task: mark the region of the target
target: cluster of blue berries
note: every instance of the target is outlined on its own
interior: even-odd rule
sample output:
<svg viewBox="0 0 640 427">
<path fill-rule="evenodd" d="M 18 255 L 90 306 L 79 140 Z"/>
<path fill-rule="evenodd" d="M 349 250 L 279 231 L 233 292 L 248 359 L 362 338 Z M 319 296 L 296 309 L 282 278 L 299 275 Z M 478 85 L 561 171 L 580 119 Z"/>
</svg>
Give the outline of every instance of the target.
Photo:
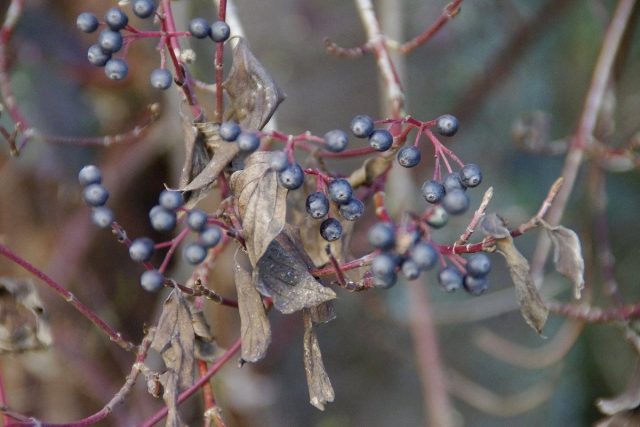
<svg viewBox="0 0 640 427">
<path fill-rule="evenodd" d="M 354 135 L 359 138 L 368 138 L 370 146 L 377 151 L 382 152 L 389 150 L 393 144 L 393 137 L 387 129 L 376 129 L 374 122 L 369 116 L 363 115 L 357 115 L 351 120 L 350 129 Z"/>
<path fill-rule="evenodd" d="M 470 295 L 479 295 L 485 292 L 488 288 L 488 282 L 487 277 L 491 269 L 491 263 L 489 257 L 483 253 L 476 253 L 469 257 L 466 264 L 466 275 L 459 268 L 452 266 L 448 266 L 440 270 L 438 276 L 438 280 L 441 286 L 448 292 L 453 292 L 463 287 Z"/>
<path fill-rule="evenodd" d="M 320 191 L 313 192 L 308 195 L 305 203 L 307 213 L 314 219 L 321 219 L 328 215 L 330 207 L 330 202 L 335 203 L 342 218 L 348 221 L 355 221 L 363 215 L 364 211 L 364 206 L 363 202 L 353 196 L 353 189 L 348 181 L 342 178 L 336 178 L 330 182 L 327 188 L 327 194 Z M 330 217 L 323 220 L 320 226 L 320 234 L 325 240 L 330 242 L 335 241 L 341 238 L 343 230 L 341 223 L 335 218 Z"/>
<path fill-rule="evenodd" d="M 249 131 L 243 131 L 237 123 L 229 121 L 221 124 L 219 130 L 219 134 L 222 140 L 228 142 L 234 142 L 238 144 L 239 150 L 248 154 L 257 150 L 260 145 L 260 137 L 258 133 Z"/>
<path fill-rule="evenodd" d="M 112 210 L 105 205 L 109 197 L 109 191 L 101 184 L 102 180 L 102 174 L 99 168 L 93 165 L 87 165 L 81 169 L 78 175 L 78 179 L 81 186 L 83 186 L 83 199 L 87 205 L 92 208 L 91 217 L 92 222 L 100 228 L 105 229 L 110 227 L 114 220 L 114 216 Z"/>
<path fill-rule="evenodd" d="M 189 31 L 192 36 L 199 39 L 204 39 L 209 37 L 216 42 L 224 42 L 230 37 L 230 28 L 226 22 L 218 20 L 211 24 L 204 18 L 198 17 L 191 20 L 189 24 Z"/>
<path fill-rule="evenodd" d="M 434 180 L 428 180 L 424 182 L 421 188 L 422 194 L 425 200 L 431 204 L 438 204 L 449 214 L 454 215 L 458 215 L 466 212 L 469 207 L 470 203 L 466 190 L 477 186 L 482 182 L 482 174 L 478 165 L 469 163 L 465 165 L 459 172 L 452 172 L 446 175 L 441 182 Z"/>
</svg>

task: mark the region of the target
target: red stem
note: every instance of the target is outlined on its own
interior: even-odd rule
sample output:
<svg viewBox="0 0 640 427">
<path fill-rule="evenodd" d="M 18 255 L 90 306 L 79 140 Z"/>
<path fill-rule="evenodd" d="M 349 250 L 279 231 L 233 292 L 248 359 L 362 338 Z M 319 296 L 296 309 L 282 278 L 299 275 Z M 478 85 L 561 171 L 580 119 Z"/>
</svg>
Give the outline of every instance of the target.
<svg viewBox="0 0 640 427">
<path fill-rule="evenodd" d="M 223 66 L 224 42 L 216 42 L 215 69 L 216 98 L 215 117 L 214 115 L 216 123 L 221 123 L 223 119 L 223 111 L 224 108 L 223 101 L 224 103 L 222 86 L 223 78 Z M 218 18 L 221 22 L 226 20 L 226 10 L 227 0 L 220 0 Z"/>
</svg>

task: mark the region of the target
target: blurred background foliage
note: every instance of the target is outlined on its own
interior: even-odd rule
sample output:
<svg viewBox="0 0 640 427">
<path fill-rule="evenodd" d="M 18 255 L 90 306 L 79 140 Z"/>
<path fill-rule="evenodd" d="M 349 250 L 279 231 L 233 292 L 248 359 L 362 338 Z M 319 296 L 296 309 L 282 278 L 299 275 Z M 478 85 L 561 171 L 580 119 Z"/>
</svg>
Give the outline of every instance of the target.
<svg viewBox="0 0 640 427">
<path fill-rule="evenodd" d="M 163 297 L 144 293 L 137 284 L 140 271 L 113 237 L 90 226 L 75 177 L 81 165 L 91 162 L 102 165 L 116 215 L 132 237 L 146 235 L 160 239 L 150 228 L 146 215 L 164 184 L 175 185 L 183 157 L 177 94 L 155 92 L 148 83 L 148 73 L 160 63 L 153 41 L 136 42 L 129 51 L 130 77 L 116 84 L 86 61 L 85 52 L 95 36 L 82 34 L 75 29 L 75 17 L 82 11 L 102 12 L 116 3 L 102 0 L 28 0 L 27 9 L 12 41 L 12 82 L 18 104 L 33 125 L 49 134 L 83 136 L 119 133 L 134 126 L 151 102 L 161 102 L 163 115 L 145 139 L 133 145 L 101 149 L 30 142 L 20 158 L 10 158 L 7 145 L 0 146 L 0 240 L 59 281 L 133 340 L 140 340 L 144 325 L 154 324 Z M 463 160 L 480 164 L 485 175 L 483 190 L 493 185 L 496 194 L 490 207 L 516 226 L 533 215 L 562 167 L 563 155 L 545 156 L 525 151 L 512 138 L 513 126 L 533 111 L 543 112 L 549 119 L 545 143 L 563 139 L 574 132 L 614 1 L 467 0 L 460 13 L 434 39 L 405 58 L 399 58 L 409 114 L 425 120 L 450 112 L 459 116 L 462 128 L 449 145 Z M 275 339 L 266 359 L 254 366 L 228 366 L 213 380 L 229 426 L 411 426 L 424 424 L 423 399 L 408 322 L 405 283 L 390 290 L 338 295 L 338 319 L 319 330 L 324 359 L 336 391 L 336 401 L 322 413 L 309 405 L 302 361 L 302 322 L 300 316 L 271 313 Z M 530 349 L 534 359 L 553 351 L 545 347 L 558 334 L 579 328 L 553 315 L 540 338 L 521 320 L 503 261 L 495 257 L 490 292 L 479 298 L 441 292 L 432 273 L 422 279 L 431 297 L 442 352 L 461 424 L 477 426 L 586 426 L 599 419 L 594 400 L 621 392 L 632 373 L 637 356 L 614 325 L 586 326 L 574 345 L 556 362 L 543 367 L 518 367 L 480 349 L 477 342 L 489 332 Z M 343 46 L 359 45 L 366 39 L 353 2 L 334 0 L 238 0 L 237 6 L 250 46 L 288 96 L 277 113 L 278 129 L 288 133 L 346 128 L 353 115 L 362 113 L 381 118 L 385 112 L 373 57 L 344 61 L 325 54 L 322 39 L 327 36 Z M 87 416 L 102 406 L 120 386 L 133 360 L 114 346 L 56 296 L 43 288 L 40 292 L 50 312 L 56 341 L 51 351 L 0 357 L 12 408 L 54 423 Z M 638 175 L 637 171 L 608 175 L 610 237 L 616 262 L 615 274 L 627 303 L 638 301 Z M 622 145 L 638 132 L 640 112 L 640 48 L 636 9 L 610 98 L 615 126 L 604 142 L 612 147 Z M 582 235 L 587 266 L 587 278 L 597 304 L 610 304 L 603 295 L 589 208 L 588 169 L 584 169 L 562 222 Z M 439 15 L 446 1 L 390 0 L 377 2 L 384 26 L 398 39 L 405 40 L 420 32 Z M 125 405 L 119 407 L 104 425 L 134 425 L 160 407 L 139 383 Z M 212 305 L 207 313 L 222 347 L 230 344 L 240 330 L 236 311 Z M 178 24 L 185 28 L 188 16 L 214 17 L 211 0 L 175 1 Z M 212 43 L 192 41 L 199 58 L 192 71 L 201 81 L 213 81 Z M 234 295 L 227 253 L 209 285 L 224 295 Z M 419 184 L 433 171 L 428 160 L 409 175 L 414 185 L 400 189 L 417 201 Z M 470 214 L 434 234 L 438 242 L 451 242 L 463 231 Z M 543 287 L 569 300 L 569 282 L 550 272 Z M 358 223 L 353 247 L 356 254 L 367 250 L 363 237 L 371 218 Z M 517 246 L 529 258 L 536 241 L 536 234 L 517 238 Z M 18 267 L 0 259 L 0 275 L 25 275 Z M 192 399 L 183 409 L 198 426 L 198 399 Z M 177 260 L 172 276 L 185 279 L 189 271 Z M 341 161 L 331 166 L 345 172 L 357 163 Z M 0 124 L 12 129 L 11 120 L 3 113 Z M 9 0 L 0 1 L 0 14 L 4 16 Z M 202 94 L 202 103 L 212 107 L 212 97 Z M 482 191 L 471 194 L 473 204 L 479 203 Z M 206 200 L 205 207 L 215 208 L 215 200 Z M 492 398 L 483 411 L 483 398 Z M 462 388 L 468 397 L 458 400 Z"/>
</svg>

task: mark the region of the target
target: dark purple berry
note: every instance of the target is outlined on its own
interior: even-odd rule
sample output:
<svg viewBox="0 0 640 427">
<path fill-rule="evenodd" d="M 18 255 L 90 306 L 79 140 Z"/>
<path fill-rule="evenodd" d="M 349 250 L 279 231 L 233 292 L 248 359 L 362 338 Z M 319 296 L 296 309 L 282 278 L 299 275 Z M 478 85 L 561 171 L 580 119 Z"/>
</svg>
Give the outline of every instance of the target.
<svg viewBox="0 0 640 427">
<path fill-rule="evenodd" d="M 245 152 L 250 153 L 258 149 L 260 145 L 260 139 L 257 133 L 251 132 L 241 132 L 236 141 L 240 150 Z"/>
<path fill-rule="evenodd" d="M 445 187 L 440 183 L 434 180 L 428 180 L 423 183 L 421 188 L 422 194 L 426 201 L 433 204 L 438 203 L 442 200 L 445 195 Z"/>
<path fill-rule="evenodd" d="M 389 274 L 395 272 L 398 262 L 397 257 L 389 253 L 383 252 L 374 257 L 371 263 L 371 270 L 374 276 L 381 277 Z"/>
<path fill-rule="evenodd" d="M 80 171 L 78 175 L 78 180 L 81 186 L 87 186 L 91 184 L 100 184 L 102 179 L 101 171 L 97 166 L 93 165 L 85 165 Z"/>
<path fill-rule="evenodd" d="M 99 206 L 101 207 L 96 207 L 92 209 L 91 216 L 91 220 L 94 224 L 100 228 L 105 229 L 110 227 L 114 220 L 114 216 L 112 210 L 103 206 Z"/>
<path fill-rule="evenodd" d="M 125 61 L 121 59 L 117 58 L 111 58 L 105 65 L 105 73 L 109 79 L 116 80 L 122 80 L 127 76 L 128 72 L 128 67 Z"/>
<path fill-rule="evenodd" d="M 367 138 L 373 133 L 374 129 L 374 123 L 372 119 L 368 116 L 364 115 L 356 115 L 351 122 L 350 127 L 351 130 L 354 135 L 359 138 Z"/>
<path fill-rule="evenodd" d="M 142 237 L 134 240 L 131 244 L 129 248 L 129 253 L 130 257 L 133 261 L 140 262 L 146 262 L 150 260 L 153 255 L 154 251 L 154 242 L 150 238 L 146 237 Z"/>
<path fill-rule="evenodd" d="M 328 218 L 323 221 L 320 226 L 320 233 L 324 240 L 331 242 L 338 240 L 342 235 L 343 228 L 339 221 L 334 218 Z"/>
<path fill-rule="evenodd" d="M 364 206 L 363 202 L 355 198 L 351 198 L 347 203 L 340 205 L 339 210 L 341 216 L 345 219 L 349 221 L 354 221 L 358 219 L 363 215 L 364 211 Z"/>
<path fill-rule="evenodd" d="M 156 7 L 153 0 L 134 0 L 132 7 L 133 12 L 138 18 L 145 19 L 151 17 L 155 11 Z"/>
<path fill-rule="evenodd" d="M 347 133 L 339 129 L 335 129 L 328 132 L 324 135 L 325 147 L 328 151 L 335 152 L 339 152 L 344 151 L 348 144 L 348 137 Z"/>
<path fill-rule="evenodd" d="M 111 59 L 111 53 L 105 52 L 100 45 L 96 44 L 90 46 L 87 52 L 87 58 L 90 63 L 95 66 L 102 67 Z"/>
<path fill-rule="evenodd" d="M 384 289 L 388 289 L 394 286 L 397 282 L 397 274 L 394 270 L 394 272 L 384 275 L 380 276 L 376 275 L 373 276 L 373 283 L 375 287 Z"/>
<path fill-rule="evenodd" d="M 108 10 L 103 18 L 111 30 L 118 31 L 126 27 L 128 23 L 128 18 L 126 14 L 121 10 L 115 7 Z"/>
<path fill-rule="evenodd" d="M 475 277 L 467 274 L 464 278 L 464 287 L 467 292 L 472 295 L 476 296 L 480 295 L 485 292 L 488 288 L 488 281 L 486 276 L 479 277 Z"/>
<path fill-rule="evenodd" d="M 199 243 L 206 248 L 210 248 L 215 246 L 221 241 L 222 237 L 222 232 L 220 228 L 214 225 L 206 228 L 200 234 L 199 239 Z"/>
<path fill-rule="evenodd" d="M 207 253 L 207 249 L 201 245 L 193 242 L 186 245 L 183 250 L 183 256 L 186 261 L 190 264 L 195 265 L 200 264 L 206 257 Z"/>
<path fill-rule="evenodd" d="M 460 172 L 461 181 L 466 187 L 470 187 L 472 188 L 478 186 L 482 181 L 482 174 L 479 166 L 475 164 L 466 164 Z"/>
<path fill-rule="evenodd" d="M 229 26 L 226 22 L 218 20 L 213 23 L 210 28 L 210 35 L 212 39 L 216 42 L 222 42 L 226 41 L 229 37 L 231 32 Z"/>
<path fill-rule="evenodd" d="M 467 190 L 463 183 L 460 174 L 457 172 L 451 172 L 445 176 L 443 181 L 443 185 L 447 193 L 448 192 L 454 190 Z"/>
<path fill-rule="evenodd" d="M 450 114 L 441 115 L 437 120 L 436 126 L 437 132 L 441 135 L 449 137 L 455 135 L 458 130 L 458 121 L 456 117 Z"/>
<path fill-rule="evenodd" d="M 323 192 L 315 192 L 309 194 L 307 198 L 305 203 L 307 212 L 312 218 L 316 219 L 320 219 L 327 215 L 329 211 L 329 201 Z"/>
<path fill-rule="evenodd" d="M 482 253 L 476 253 L 469 257 L 466 267 L 468 275 L 477 278 L 483 277 L 489 274 L 491 270 L 491 263 L 490 259 L 486 254 Z"/>
<path fill-rule="evenodd" d="M 149 216 L 152 227 L 157 231 L 162 232 L 167 232 L 172 230 L 175 228 L 177 219 L 174 211 L 166 209 L 160 205 L 155 205 L 150 211 Z"/>
<path fill-rule="evenodd" d="M 438 281 L 443 288 L 448 292 L 452 292 L 462 288 L 463 284 L 463 275 L 456 267 L 449 266 L 440 270 L 438 277 Z"/>
<path fill-rule="evenodd" d="M 420 274 L 421 270 L 415 262 L 410 259 L 406 259 L 402 265 L 401 270 L 404 276 L 409 280 L 414 280 L 418 278 Z"/>
<path fill-rule="evenodd" d="M 237 123 L 230 121 L 224 122 L 220 125 L 219 132 L 220 137 L 225 141 L 229 142 L 233 142 L 237 139 L 241 132 L 241 128 Z"/>
<path fill-rule="evenodd" d="M 188 212 L 187 216 L 186 221 L 187 226 L 192 230 L 196 232 L 202 231 L 206 226 L 208 217 L 207 213 L 200 209 L 193 209 Z"/>
<path fill-rule="evenodd" d="M 210 32 L 210 26 L 207 20 L 201 17 L 198 17 L 191 20 L 189 24 L 189 31 L 191 35 L 199 39 L 203 39 L 209 36 Z"/>
<path fill-rule="evenodd" d="M 95 207 L 103 206 L 107 201 L 109 197 L 109 193 L 107 189 L 100 184 L 94 183 L 86 186 L 83 192 L 83 198 L 86 204 L 90 206 Z"/>
<path fill-rule="evenodd" d="M 447 213 L 442 206 L 438 205 L 433 208 L 430 213 L 426 219 L 427 224 L 434 229 L 438 229 L 443 227 L 447 224 L 449 217 L 448 213 Z"/>
<path fill-rule="evenodd" d="M 392 224 L 385 222 L 378 222 L 371 227 L 368 232 L 368 240 L 371 245 L 377 249 L 388 250 L 392 249 L 395 245 L 396 239 L 395 230 Z"/>
<path fill-rule="evenodd" d="M 448 213 L 452 215 L 458 215 L 464 213 L 469 208 L 470 202 L 468 196 L 464 190 L 454 190 L 448 191 L 442 201 L 441 205 L 446 211 Z"/>
<path fill-rule="evenodd" d="M 278 179 L 281 186 L 290 190 L 294 190 L 299 188 L 303 185 L 304 181 L 304 173 L 301 167 L 297 163 L 293 163 L 288 165 L 285 169 L 278 173 Z"/>
<path fill-rule="evenodd" d="M 281 151 L 272 151 L 270 161 L 270 168 L 276 172 L 280 172 L 287 168 L 289 164 L 288 157 L 285 152 Z"/>
<path fill-rule="evenodd" d="M 397 160 L 400 165 L 407 168 L 415 167 L 419 163 L 421 159 L 421 155 L 419 149 L 414 146 L 407 146 L 399 150 L 397 156 Z"/>
<path fill-rule="evenodd" d="M 166 69 L 162 68 L 157 68 L 152 71 L 150 75 L 150 80 L 151 86 L 157 89 L 164 90 L 168 89 L 171 85 L 173 81 L 173 77 L 170 71 Z"/>
<path fill-rule="evenodd" d="M 140 278 L 140 284 L 145 291 L 152 292 L 156 292 L 163 288 L 164 280 L 164 276 L 157 270 L 148 270 L 143 272 Z"/>
<path fill-rule="evenodd" d="M 123 44 L 123 40 L 122 36 L 119 32 L 108 29 L 105 29 L 100 32 L 98 39 L 98 44 L 102 49 L 106 53 L 111 54 L 117 52 L 122 48 Z"/>
<path fill-rule="evenodd" d="M 386 151 L 392 146 L 393 142 L 393 138 L 391 134 L 388 130 L 384 129 L 375 129 L 370 136 L 369 141 L 370 146 L 376 150 L 381 152 Z"/>
<path fill-rule="evenodd" d="M 178 191 L 167 190 L 163 190 L 159 196 L 159 204 L 166 209 L 171 210 L 175 210 L 182 206 L 183 202 L 183 198 L 182 194 Z"/>
<path fill-rule="evenodd" d="M 84 12 L 79 14 L 76 21 L 77 28 L 86 33 L 91 33 L 97 30 L 99 23 L 98 18 L 92 13 L 88 12 Z"/>
<path fill-rule="evenodd" d="M 331 200 L 336 203 L 341 204 L 347 203 L 352 197 L 353 193 L 353 189 L 350 184 L 348 180 L 341 178 L 335 179 L 329 183 L 328 188 L 328 195 Z"/>
<path fill-rule="evenodd" d="M 429 270 L 435 266 L 437 262 L 439 257 L 438 252 L 432 245 L 426 242 L 420 241 L 415 244 L 410 250 L 409 256 L 412 261 L 422 270 Z"/>
</svg>

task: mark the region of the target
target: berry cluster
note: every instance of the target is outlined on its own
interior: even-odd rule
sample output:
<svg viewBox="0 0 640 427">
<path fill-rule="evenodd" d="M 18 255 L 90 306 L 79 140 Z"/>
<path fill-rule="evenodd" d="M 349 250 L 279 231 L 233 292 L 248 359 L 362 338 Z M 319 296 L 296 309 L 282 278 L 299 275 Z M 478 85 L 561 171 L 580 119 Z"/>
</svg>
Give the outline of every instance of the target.
<svg viewBox="0 0 640 427">
<path fill-rule="evenodd" d="M 203 39 L 209 37 L 216 42 L 224 42 L 230 37 L 230 28 L 226 22 L 222 21 L 216 21 L 211 24 L 204 18 L 198 17 L 191 20 L 189 24 L 189 31 L 194 38 Z"/>
<path fill-rule="evenodd" d="M 467 164 L 458 172 L 452 172 L 446 175 L 442 181 L 433 179 L 425 181 L 421 188 L 422 194 L 425 200 L 431 204 L 440 204 L 446 212 L 452 215 L 458 215 L 466 212 L 469 206 L 469 199 L 466 193 L 466 189 L 478 186 L 482 181 L 482 174 L 480 168 L 475 164 Z"/>
<path fill-rule="evenodd" d="M 109 191 L 101 184 L 102 180 L 102 175 L 100 169 L 93 165 L 87 165 L 81 169 L 78 175 L 79 184 L 84 187 L 83 192 L 83 199 L 88 206 L 92 207 L 91 218 L 92 222 L 100 228 L 105 229 L 110 227 L 114 220 L 114 216 L 112 210 L 105 205 L 109 197 Z"/>
</svg>

